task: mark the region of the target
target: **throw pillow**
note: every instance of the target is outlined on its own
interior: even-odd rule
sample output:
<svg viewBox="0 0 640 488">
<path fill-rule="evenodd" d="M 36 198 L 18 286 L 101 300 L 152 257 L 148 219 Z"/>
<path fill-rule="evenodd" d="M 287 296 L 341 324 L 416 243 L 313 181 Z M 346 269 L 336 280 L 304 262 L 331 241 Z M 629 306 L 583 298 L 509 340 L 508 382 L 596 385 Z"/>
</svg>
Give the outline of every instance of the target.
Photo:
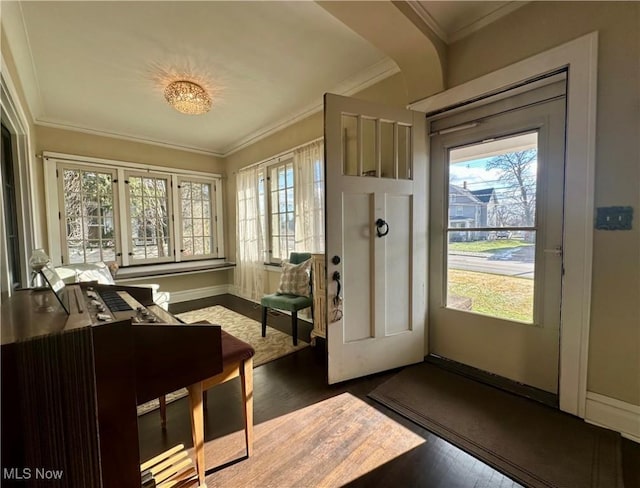
<svg viewBox="0 0 640 488">
<path fill-rule="evenodd" d="M 301 296 L 310 296 L 310 280 L 311 258 L 299 264 L 295 264 L 285 261 L 282 265 L 282 272 L 279 286 L 277 292 L 279 294 L 285 294 Z"/>
</svg>

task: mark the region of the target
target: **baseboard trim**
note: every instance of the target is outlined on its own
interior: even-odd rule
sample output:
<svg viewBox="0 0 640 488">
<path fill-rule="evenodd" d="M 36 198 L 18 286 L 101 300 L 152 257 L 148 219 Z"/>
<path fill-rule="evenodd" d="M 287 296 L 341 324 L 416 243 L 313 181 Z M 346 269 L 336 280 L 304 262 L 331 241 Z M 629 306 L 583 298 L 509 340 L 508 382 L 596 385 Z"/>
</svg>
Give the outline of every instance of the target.
<svg viewBox="0 0 640 488">
<path fill-rule="evenodd" d="M 229 284 L 228 287 L 228 293 L 237 297 L 259 304 L 261 300 L 257 300 L 248 296 L 246 296 L 241 293 L 239 288 L 233 284 Z"/>
<path fill-rule="evenodd" d="M 230 285 L 227 293 L 254 303 L 260 306 L 260 300 L 256 300 L 242 295 L 234 285 Z M 306 322 L 312 326 L 313 322 L 310 316 L 306 316 L 303 314 L 298 314 L 298 320 Z M 291 312 L 284 310 L 280 310 L 270 309 L 268 313 L 274 314 L 278 314 L 291 315 Z M 303 310 L 308 310 L 307 308 Z"/>
<path fill-rule="evenodd" d="M 624 402 L 616 399 L 592 392 L 587 391 L 585 421 L 603 427 L 619 432 L 624 437 L 634 441 L 640 443 L 640 406 Z"/>
<path fill-rule="evenodd" d="M 180 291 L 171 291 L 170 294 L 171 298 L 170 303 L 177 303 L 220 295 L 229 293 L 230 285 L 225 284 L 223 285 L 216 285 L 208 287 L 199 288 Z"/>
</svg>

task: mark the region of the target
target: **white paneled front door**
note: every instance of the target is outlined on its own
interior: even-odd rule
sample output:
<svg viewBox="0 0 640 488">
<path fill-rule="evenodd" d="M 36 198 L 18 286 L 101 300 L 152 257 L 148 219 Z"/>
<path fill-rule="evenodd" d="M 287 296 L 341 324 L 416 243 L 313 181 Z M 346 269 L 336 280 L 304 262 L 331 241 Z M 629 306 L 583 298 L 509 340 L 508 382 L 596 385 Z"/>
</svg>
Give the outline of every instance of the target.
<svg viewBox="0 0 640 488">
<path fill-rule="evenodd" d="M 425 116 L 420 113 L 329 94 L 325 98 L 326 197 L 327 219 L 327 328 L 329 384 L 422 361 L 424 357 L 424 328 L 426 308 L 426 171 Z"/>
</svg>

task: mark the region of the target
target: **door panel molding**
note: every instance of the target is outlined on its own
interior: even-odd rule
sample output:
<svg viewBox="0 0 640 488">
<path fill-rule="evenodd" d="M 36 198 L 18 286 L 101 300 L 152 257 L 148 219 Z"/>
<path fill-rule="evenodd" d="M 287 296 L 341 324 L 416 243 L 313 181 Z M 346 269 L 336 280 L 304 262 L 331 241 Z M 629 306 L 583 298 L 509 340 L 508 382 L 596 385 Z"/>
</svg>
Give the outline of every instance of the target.
<svg viewBox="0 0 640 488">
<path fill-rule="evenodd" d="M 566 67 L 569 71 L 567 93 L 566 159 L 564 257 L 565 274 L 563 279 L 559 394 L 560 410 L 585 418 L 592 272 L 593 238 L 592 224 L 594 203 L 595 144 L 597 88 L 597 63 L 598 33 L 594 32 L 441 93 L 410 105 L 411 109 L 429 112 L 442 110 L 468 100 L 481 98 L 500 90 Z"/>
<path fill-rule="evenodd" d="M 375 213 L 374 208 L 375 194 L 369 193 L 357 193 L 347 194 L 343 193 L 342 217 L 343 227 L 342 232 L 354 252 L 348 253 L 345 246 L 341 252 L 343 264 L 342 272 L 343 298 L 345 303 L 343 320 L 349 320 L 356 315 L 360 320 L 351 321 L 351 327 L 345 329 L 344 342 L 348 343 L 366 340 L 376 337 L 374 325 L 377 315 L 375 309 L 370 303 L 370 299 L 374 291 L 372 287 L 373 279 L 369 265 L 373 252 L 370 240 L 370 226 L 361 226 L 362 214 L 366 215 L 365 221 L 370 222 L 374 217 Z"/>
</svg>

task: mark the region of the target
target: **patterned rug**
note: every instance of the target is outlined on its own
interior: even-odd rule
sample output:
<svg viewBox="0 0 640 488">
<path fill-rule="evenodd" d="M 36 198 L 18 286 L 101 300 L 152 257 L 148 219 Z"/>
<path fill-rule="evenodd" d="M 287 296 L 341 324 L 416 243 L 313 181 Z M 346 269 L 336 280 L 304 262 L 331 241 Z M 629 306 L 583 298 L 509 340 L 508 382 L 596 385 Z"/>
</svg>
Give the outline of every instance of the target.
<svg viewBox="0 0 640 488">
<path fill-rule="evenodd" d="M 186 323 L 192 323 L 206 320 L 213 324 L 220 325 L 223 330 L 252 345 L 256 352 L 253 360 L 254 368 L 307 347 L 309 344 L 298 339 L 298 346 L 293 346 L 291 336 L 267 326 L 266 338 L 261 337 L 261 323 L 221 306 L 212 306 L 175 315 Z M 158 408 L 158 400 L 153 400 L 137 407 L 139 416 Z M 167 395 L 167 404 L 187 395 L 186 389 L 182 389 Z"/>
</svg>

